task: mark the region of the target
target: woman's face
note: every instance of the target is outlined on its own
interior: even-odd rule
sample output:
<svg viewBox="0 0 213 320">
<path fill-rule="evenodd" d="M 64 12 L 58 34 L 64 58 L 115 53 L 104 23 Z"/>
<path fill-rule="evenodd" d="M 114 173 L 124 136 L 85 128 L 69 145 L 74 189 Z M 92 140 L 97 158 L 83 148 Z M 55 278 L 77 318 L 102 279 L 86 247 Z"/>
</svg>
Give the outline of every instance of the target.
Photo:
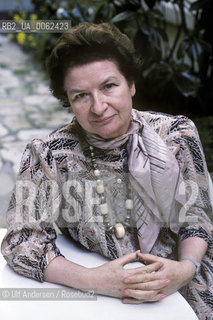
<svg viewBox="0 0 213 320">
<path fill-rule="evenodd" d="M 114 62 L 107 60 L 97 61 L 80 66 L 74 67 L 69 70 L 65 79 L 65 87 L 71 107 L 80 125 L 87 131 L 98 135 L 106 139 L 117 137 L 127 132 L 130 122 L 130 117 L 132 106 L 132 97 L 135 93 L 135 87 L 134 82 L 130 87 L 126 79 L 120 72 L 117 66 Z"/>
</svg>

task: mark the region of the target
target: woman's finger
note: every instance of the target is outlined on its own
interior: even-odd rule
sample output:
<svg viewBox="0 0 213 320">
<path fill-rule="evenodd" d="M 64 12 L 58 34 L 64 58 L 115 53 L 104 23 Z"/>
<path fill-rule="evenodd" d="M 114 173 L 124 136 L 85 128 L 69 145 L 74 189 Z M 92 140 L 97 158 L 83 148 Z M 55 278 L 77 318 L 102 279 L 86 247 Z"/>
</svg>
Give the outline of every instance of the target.
<svg viewBox="0 0 213 320">
<path fill-rule="evenodd" d="M 138 251 L 137 252 L 137 257 L 141 259 L 142 261 L 146 261 L 147 262 L 152 263 L 160 261 L 161 258 L 157 256 L 150 254 L 144 254 Z"/>
<path fill-rule="evenodd" d="M 148 291 L 133 289 L 125 289 L 124 293 L 125 295 L 125 297 L 130 298 L 128 297 L 140 300 L 149 301 L 150 301 L 160 292 L 153 290 L 146 290 Z"/>
<path fill-rule="evenodd" d="M 149 265 L 136 268 L 128 269 L 128 273 L 129 275 L 140 274 L 150 273 L 158 271 L 163 265 L 163 263 L 159 261 L 154 263 L 153 263 Z"/>
<path fill-rule="evenodd" d="M 126 297 L 122 299 L 122 302 L 126 304 L 138 304 L 146 302 L 154 302 L 159 301 L 165 298 L 167 296 L 164 294 L 160 293 L 158 294 L 150 300 L 149 301 L 145 300 L 141 300 L 132 298 L 128 298 Z"/>
<path fill-rule="evenodd" d="M 159 279 L 161 280 L 156 280 L 148 282 L 142 283 L 140 283 L 128 284 L 128 289 L 134 289 L 147 291 L 150 290 L 159 290 L 165 288 L 170 282 L 170 280 L 168 279 Z"/>
<path fill-rule="evenodd" d="M 151 272 L 153 273 L 149 273 L 133 274 L 129 275 L 123 279 L 124 283 L 129 284 L 144 283 L 156 280 L 161 280 L 166 279 L 164 274 L 161 272 Z"/>
<path fill-rule="evenodd" d="M 124 304 L 140 304 L 146 301 L 143 300 L 140 300 L 131 298 L 123 298 L 122 301 Z"/>
<path fill-rule="evenodd" d="M 121 265 L 121 266 L 125 266 L 124 265 L 134 261 L 137 259 L 137 253 L 140 251 L 135 251 L 137 252 L 130 253 L 123 256 L 117 259 L 116 259 L 118 263 L 122 264 Z"/>
</svg>

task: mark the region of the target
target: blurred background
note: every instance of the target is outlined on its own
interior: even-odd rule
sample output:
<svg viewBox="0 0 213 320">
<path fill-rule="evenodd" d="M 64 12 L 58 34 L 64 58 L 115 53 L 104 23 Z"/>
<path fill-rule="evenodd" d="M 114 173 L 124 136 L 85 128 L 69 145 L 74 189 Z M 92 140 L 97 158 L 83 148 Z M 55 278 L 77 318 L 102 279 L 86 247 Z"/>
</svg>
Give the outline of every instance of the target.
<svg viewBox="0 0 213 320">
<path fill-rule="evenodd" d="M 212 65 L 213 25 L 213 0 L 174 0 L 170 1 L 152 0 L 115 0 L 111 1 L 85 0 L 54 0 L 0 0 L 0 19 L 5 19 L 18 21 L 27 20 L 70 20 L 73 27 L 80 22 L 87 21 L 92 23 L 111 22 L 132 39 L 137 53 L 143 62 L 140 77 L 137 82 L 137 93 L 134 100 L 134 107 L 139 110 L 151 110 L 174 114 L 182 114 L 191 118 L 197 126 L 203 145 L 209 171 L 212 177 L 213 169 L 213 73 Z M 66 123 L 72 119 L 72 115 L 62 108 L 57 100 L 52 97 L 49 91 L 44 65 L 45 60 L 60 35 L 59 33 L 20 33 L 0 33 L 0 178 L 1 184 L 0 188 L 1 214 L 7 206 L 25 145 L 32 139 L 44 136 L 52 130 Z"/>
</svg>

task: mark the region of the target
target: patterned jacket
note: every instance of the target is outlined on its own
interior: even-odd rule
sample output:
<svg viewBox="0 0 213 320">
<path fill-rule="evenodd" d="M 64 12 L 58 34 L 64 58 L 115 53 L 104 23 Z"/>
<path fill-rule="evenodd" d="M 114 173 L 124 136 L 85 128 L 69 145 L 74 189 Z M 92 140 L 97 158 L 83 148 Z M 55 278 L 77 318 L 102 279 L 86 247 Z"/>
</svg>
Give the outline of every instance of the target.
<svg viewBox="0 0 213 320">
<path fill-rule="evenodd" d="M 19 172 L 7 213 L 8 231 L 2 243 L 2 253 L 10 266 L 17 272 L 23 275 L 42 281 L 45 269 L 52 259 L 62 254 L 56 244 L 55 222 L 61 231 L 91 250 L 113 259 L 138 249 L 137 231 L 134 224 L 128 229 L 123 239 L 118 240 L 115 235 L 106 231 L 105 226 L 100 217 L 97 195 L 94 190 L 94 183 L 96 178 L 92 169 L 89 147 L 80 126 L 74 120 L 65 126 L 54 131 L 43 139 L 34 139 L 27 145 L 22 158 Z M 176 235 L 166 227 L 161 228 L 160 234 L 151 253 L 177 260 L 177 242 L 188 237 L 197 236 L 202 238 L 209 243 L 209 250 L 212 250 L 212 242 L 213 226 L 210 218 L 212 214 L 212 207 L 209 199 L 208 178 L 208 172 L 202 148 L 197 131 L 192 121 L 184 116 L 174 116 L 153 112 L 137 112 L 160 136 L 175 156 L 185 180 L 194 181 L 198 187 L 198 195 L 192 202 L 189 209 L 192 216 L 196 214 L 200 217 L 198 223 L 181 226 Z M 112 213 L 116 213 L 110 218 L 115 220 L 121 217 L 125 217 L 124 203 L 126 199 L 126 191 L 128 180 L 127 154 L 126 145 L 106 152 L 95 147 L 94 153 L 97 165 L 101 172 L 106 188 L 106 197 Z M 136 211 L 145 199 L 139 199 L 137 195 L 133 195 Z M 209 257 L 213 253 L 209 251 Z"/>
</svg>

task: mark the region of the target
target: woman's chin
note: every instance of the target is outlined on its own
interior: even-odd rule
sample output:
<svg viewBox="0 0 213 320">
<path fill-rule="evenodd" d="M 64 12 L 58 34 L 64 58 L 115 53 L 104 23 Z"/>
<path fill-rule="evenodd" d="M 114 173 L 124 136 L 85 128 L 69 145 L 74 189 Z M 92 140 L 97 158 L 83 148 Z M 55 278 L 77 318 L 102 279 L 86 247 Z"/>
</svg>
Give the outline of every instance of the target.
<svg viewBox="0 0 213 320">
<path fill-rule="evenodd" d="M 106 139 L 111 139 L 116 138 L 123 135 L 124 134 L 128 131 L 128 128 L 116 128 L 112 126 L 102 126 L 102 128 L 98 128 L 98 130 L 95 130 L 95 134 L 99 135 L 101 138 Z"/>
<path fill-rule="evenodd" d="M 104 140 L 116 138 L 121 135 L 122 134 L 120 134 L 116 131 L 108 131 L 102 130 L 101 132 L 101 130 L 96 133 L 96 134 L 100 136 L 101 138 L 106 139 Z"/>
</svg>

